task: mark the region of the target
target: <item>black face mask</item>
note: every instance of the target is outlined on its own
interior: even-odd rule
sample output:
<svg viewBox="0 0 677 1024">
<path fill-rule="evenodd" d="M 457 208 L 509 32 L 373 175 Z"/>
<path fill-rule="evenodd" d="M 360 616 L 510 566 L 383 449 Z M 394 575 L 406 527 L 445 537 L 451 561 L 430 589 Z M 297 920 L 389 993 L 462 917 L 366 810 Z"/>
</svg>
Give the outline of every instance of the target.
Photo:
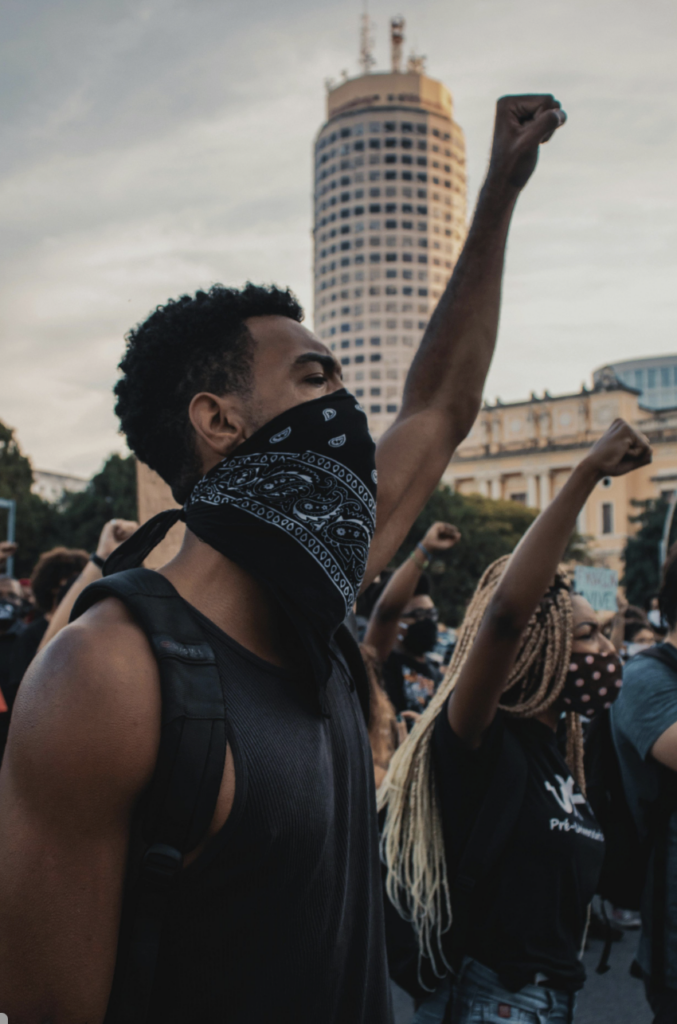
<svg viewBox="0 0 677 1024">
<path fill-rule="evenodd" d="M 406 651 L 415 656 L 420 656 L 433 649 L 437 640 L 437 625 L 434 619 L 427 617 L 418 620 L 409 625 L 401 640 L 402 645 Z"/>
<path fill-rule="evenodd" d="M 145 524 L 106 561 L 105 574 L 139 565 L 180 517 L 194 534 L 265 584 L 279 601 L 297 629 L 318 682 L 325 682 L 331 670 L 328 642 L 353 605 L 360 588 L 375 527 L 376 499 L 375 445 L 368 431 L 365 413 L 352 395 L 345 390 L 296 406 L 266 424 L 198 482 L 183 509 L 160 514 Z"/>
</svg>

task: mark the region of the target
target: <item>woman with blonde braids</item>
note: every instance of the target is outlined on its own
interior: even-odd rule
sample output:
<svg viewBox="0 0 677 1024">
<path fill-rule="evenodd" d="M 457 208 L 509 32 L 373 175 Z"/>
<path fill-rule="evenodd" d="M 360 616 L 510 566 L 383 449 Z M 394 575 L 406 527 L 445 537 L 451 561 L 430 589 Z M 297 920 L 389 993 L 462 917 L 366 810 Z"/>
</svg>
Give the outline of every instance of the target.
<svg viewBox="0 0 677 1024">
<path fill-rule="evenodd" d="M 603 836 L 585 799 L 580 713 L 588 717 L 614 700 L 621 682 L 620 664 L 611 643 L 602 635 L 595 613 L 584 599 L 573 594 L 559 564 L 581 508 L 601 478 L 625 474 L 652 461 L 648 440 L 618 419 L 574 471 L 552 503 L 540 514 L 509 559 L 501 559 L 486 571 L 471 602 L 448 675 L 410 736 L 396 753 L 378 797 L 386 812 L 383 841 L 388 897 L 413 925 L 422 959 L 422 977 L 431 964 L 441 984 L 419 1009 L 415 1021 L 498 1022 L 508 1019 L 557 1024 L 573 1021 L 575 994 L 586 978 L 580 955 L 589 907 L 603 859 Z M 511 825 L 489 869 L 478 876 L 479 864 L 506 821 Z M 567 759 L 557 749 L 556 729 L 566 712 Z M 480 854 L 471 865 L 463 855 L 466 847 Z M 478 848 L 477 835 L 483 828 L 487 842 Z"/>
</svg>

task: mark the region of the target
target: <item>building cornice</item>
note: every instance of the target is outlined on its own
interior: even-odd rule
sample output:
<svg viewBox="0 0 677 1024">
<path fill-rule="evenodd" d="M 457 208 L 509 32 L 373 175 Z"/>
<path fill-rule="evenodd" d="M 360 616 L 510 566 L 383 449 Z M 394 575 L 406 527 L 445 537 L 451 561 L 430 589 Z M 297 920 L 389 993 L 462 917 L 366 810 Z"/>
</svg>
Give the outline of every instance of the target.
<svg viewBox="0 0 677 1024">
<path fill-rule="evenodd" d="M 557 452 L 572 452 L 578 450 L 585 451 L 601 437 L 604 431 L 598 432 L 570 442 L 549 442 L 543 445 L 534 444 L 517 448 L 510 448 L 501 446 L 492 450 L 487 446 L 470 454 L 456 452 L 449 463 L 451 467 L 479 461 L 493 461 L 510 458 L 531 456 Z M 677 426 L 662 430 L 647 430 L 646 435 L 652 444 L 669 443 L 677 442 Z"/>
</svg>

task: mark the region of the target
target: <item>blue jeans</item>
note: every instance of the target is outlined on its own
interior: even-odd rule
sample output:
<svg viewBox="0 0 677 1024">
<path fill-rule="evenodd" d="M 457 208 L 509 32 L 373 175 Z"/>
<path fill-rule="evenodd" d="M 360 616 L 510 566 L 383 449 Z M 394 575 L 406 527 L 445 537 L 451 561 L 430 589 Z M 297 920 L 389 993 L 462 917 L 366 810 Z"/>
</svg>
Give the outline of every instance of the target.
<svg viewBox="0 0 677 1024">
<path fill-rule="evenodd" d="M 576 997 L 566 993 L 534 984 L 530 984 L 514 994 L 503 987 L 495 973 L 476 961 L 466 957 L 455 982 L 447 977 L 420 1006 L 411 1024 L 440 1024 L 444 1021 L 450 1024 L 503 1024 L 507 1019 L 516 1024 L 572 1024 Z M 449 1002 L 453 998 L 452 1016 L 445 1016 Z"/>
</svg>

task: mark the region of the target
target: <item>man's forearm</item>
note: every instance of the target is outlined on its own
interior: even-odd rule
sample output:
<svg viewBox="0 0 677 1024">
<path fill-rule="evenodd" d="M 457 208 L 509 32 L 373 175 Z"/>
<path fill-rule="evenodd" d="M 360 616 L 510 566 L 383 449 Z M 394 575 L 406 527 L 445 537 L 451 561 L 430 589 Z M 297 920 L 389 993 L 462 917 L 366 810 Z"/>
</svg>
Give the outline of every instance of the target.
<svg viewBox="0 0 677 1024">
<path fill-rule="evenodd" d="M 476 211 L 466 242 L 451 279 L 431 319 L 408 375 L 403 398 L 402 415 L 409 416 L 422 409 L 438 408 L 449 417 L 450 442 L 455 446 L 469 431 L 479 410 L 484 383 L 494 351 L 498 327 L 502 278 L 507 236 L 518 193 L 516 189 L 494 182 L 489 178 L 481 191 Z"/>
</svg>

